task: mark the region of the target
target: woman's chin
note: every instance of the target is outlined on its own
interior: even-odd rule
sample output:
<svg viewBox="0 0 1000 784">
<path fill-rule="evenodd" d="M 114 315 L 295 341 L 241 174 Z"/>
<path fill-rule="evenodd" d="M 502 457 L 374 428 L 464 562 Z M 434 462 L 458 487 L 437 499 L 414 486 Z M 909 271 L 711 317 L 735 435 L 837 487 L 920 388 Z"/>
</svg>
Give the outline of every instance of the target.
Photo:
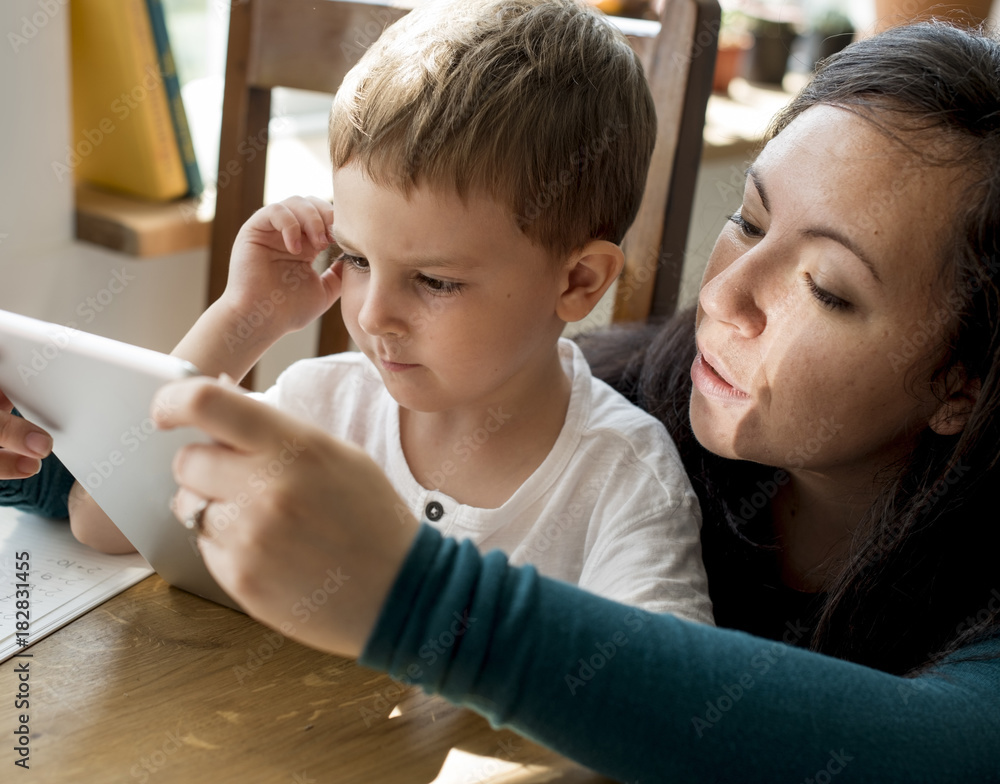
<svg viewBox="0 0 1000 784">
<path fill-rule="evenodd" d="M 700 401 L 693 397 L 690 408 L 690 420 L 693 434 L 701 446 L 713 454 L 727 459 L 753 462 L 774 467 L 783 467 L 780 448 L 775 449 L 766 431 L 761 428 L 759 420 L 748 412 L 742 412 L 737 416 L 732 411 L 720 412 L 710 408 L 703 408 Z"/>
<path fill-rule="evenodd" d="M 701 446 L 716 455 L 730 459 L 746 459 L 739 452 L 736 436 L 740 429 L 738 422 L 733 422 L 731 417 L 717 411 L 695 392 L 692 398 L 690 408 L 690 420 L 693 434 Z"/>
</svg>

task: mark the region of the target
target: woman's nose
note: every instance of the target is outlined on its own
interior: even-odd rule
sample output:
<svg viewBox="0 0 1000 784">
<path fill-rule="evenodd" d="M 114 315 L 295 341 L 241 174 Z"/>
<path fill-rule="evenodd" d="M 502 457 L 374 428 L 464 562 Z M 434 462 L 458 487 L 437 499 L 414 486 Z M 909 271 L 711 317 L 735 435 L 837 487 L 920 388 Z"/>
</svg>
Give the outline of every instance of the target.
<svg viewBox="0 0 1000 784">
<path fill-rule="evenodd" d="M 759 245 L 726 264 L 709 262 L 699 295 L 699 304 L 705 314 L 715 321 L 733 326 L 742 337 L 754 337 L 763 331 L 768 320 L 761 303 L 764 288 L 768 285 L 766 266 L 760 262 Z"/>
</svg>

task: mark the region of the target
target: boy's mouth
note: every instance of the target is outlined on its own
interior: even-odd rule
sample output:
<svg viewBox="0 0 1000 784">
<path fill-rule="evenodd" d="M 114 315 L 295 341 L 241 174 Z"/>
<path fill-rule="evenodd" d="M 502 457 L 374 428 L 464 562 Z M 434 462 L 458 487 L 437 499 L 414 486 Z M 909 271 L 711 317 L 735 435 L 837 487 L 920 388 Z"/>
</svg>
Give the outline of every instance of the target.
<svg viewBox="0 0 1000 784">
<path fill-rule="evenodd" d="M 420 365 L 395 362 L 379 357 L 378 360 L 385 371 L 394 373 L 399 372 L 404 372 L 418 367 Z"/>
</svg>

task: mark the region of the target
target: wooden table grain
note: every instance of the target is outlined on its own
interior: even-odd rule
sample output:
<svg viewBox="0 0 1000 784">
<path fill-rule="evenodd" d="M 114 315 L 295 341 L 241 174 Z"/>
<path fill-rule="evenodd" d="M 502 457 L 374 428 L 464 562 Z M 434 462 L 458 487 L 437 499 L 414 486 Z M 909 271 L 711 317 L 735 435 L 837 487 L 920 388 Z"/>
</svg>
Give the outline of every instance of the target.
<svg viewBox="0 0 1000 784">
<path fill-rule="evenodd" d="M 336 784 L 541 784 L 595 784 L 608 781 L 508 731 L 493 731 L 482 718 L 346 660 L 309 649 L 281 636 L 241 614 L 179 590 L 153 575 L 29 648 L 30 659 L 12 659 L 0 665 L 0 782 L 186 784 L 205 782 Z M 30 766 L 27 771 L 13 766 L 20 711 L 14 706 L 17 664 L 30 662 Z"/>
</svg>

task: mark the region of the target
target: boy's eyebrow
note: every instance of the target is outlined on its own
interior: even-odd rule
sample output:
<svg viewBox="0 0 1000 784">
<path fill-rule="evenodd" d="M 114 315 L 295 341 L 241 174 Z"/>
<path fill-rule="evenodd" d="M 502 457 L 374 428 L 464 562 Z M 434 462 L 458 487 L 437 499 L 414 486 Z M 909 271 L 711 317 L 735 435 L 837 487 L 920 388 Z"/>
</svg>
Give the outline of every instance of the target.
<svg viewBox="0 0 1000 784">
<path fill-rule="evenodd" d="M 452 269 L 467 269 L 474 263 L 471 259 L 436 257 L 419 257 L 405 260 L 408 265 L 416 267 L 430 267 Z M 334 224 L 331 229 L 334 240 L 339 247 L 346 252 L 364 255 L 357 251 L 357 245 L 343 235 Z"/>
<path fill-rule="evenodd" d="M 337 228 L 335 224 L 330 227 L 331 234 L 336 244 L 343 249 L 353 249 L 354 247 L 350 240 L 345 238 Z"/>
</svg>

